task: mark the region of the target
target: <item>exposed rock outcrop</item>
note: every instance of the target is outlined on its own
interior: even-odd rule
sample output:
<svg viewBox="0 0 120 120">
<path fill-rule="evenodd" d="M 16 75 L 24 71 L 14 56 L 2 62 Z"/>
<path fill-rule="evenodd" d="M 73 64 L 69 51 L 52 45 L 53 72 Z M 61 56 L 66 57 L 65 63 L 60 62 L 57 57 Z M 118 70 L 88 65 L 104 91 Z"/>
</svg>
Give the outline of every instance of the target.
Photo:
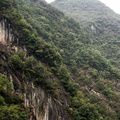
<svg viewBox="0 0 120 120">
<path fill-rule="evenodd" d="M 2 18 L 0 20 L 0 42 L 5 45 L 10 43 L 10 42 L 14 40 L 14 36 L 12 32 L 12 28 L 11 30 L 10 25 L 11 24 L 7 23 L 6 19 Z"/>
</svg>

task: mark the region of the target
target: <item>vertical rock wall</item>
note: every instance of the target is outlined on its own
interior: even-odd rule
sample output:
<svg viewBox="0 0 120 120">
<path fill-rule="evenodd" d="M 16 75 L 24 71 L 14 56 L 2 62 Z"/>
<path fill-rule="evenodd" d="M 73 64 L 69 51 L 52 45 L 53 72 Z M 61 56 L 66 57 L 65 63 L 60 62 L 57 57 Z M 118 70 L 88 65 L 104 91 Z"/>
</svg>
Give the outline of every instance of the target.
<svg viewBox="0 0 120 120">
<path fill-rule="evenodd" d="M 64 106 L 58 101 L 56 101 L 47 93 L 40 87 L 35 86 L 32 82 L 27 82 L 25 89 L 24 98 L 25 103 L 25 107 L 29 108 L 32 112 L 33 113 L 30 117 L 30 120 L 71 120 L 68 116 L 64 109 L 63 110 Z"/>
<path fill-rule="evenodd" d="M 33 82 L 28 81 L 24 79 L 20 80 L 22 79 L 16 77 L 15 75 L 10 74 L 8 75 L 10 79 L 10 80 L 13 84 L 13 87 L 15 90 L 16 91 L 23 96 L 24 104 L 24 106 L 30 110 L 30 113 L 29 120 L 71 120 L 71 119 L 68 114 L 65 110 L 66 109 L 64 109 L 66 105 L 64 106 L 58 101 L 60 100 L 56 100 L 52 98 L 50 94 L 46 93 L 44 89 L 43 89 L 39 86 L 33 84 Z M 68 100 L 64 101 L 67 105 L 67 101 Z"/>
<path fill-rule="evenodd" d="M 14 36 L 12 32 L 12 28 L 11 30 L 10 25 L 11 24 L 7 23 L 6 19 L 2 18 L 1 20 L 0 18 L 0 43 L 1 43 L 5 45 L 9 44 L 10 42 L 14 40 Z"/>
</svg>

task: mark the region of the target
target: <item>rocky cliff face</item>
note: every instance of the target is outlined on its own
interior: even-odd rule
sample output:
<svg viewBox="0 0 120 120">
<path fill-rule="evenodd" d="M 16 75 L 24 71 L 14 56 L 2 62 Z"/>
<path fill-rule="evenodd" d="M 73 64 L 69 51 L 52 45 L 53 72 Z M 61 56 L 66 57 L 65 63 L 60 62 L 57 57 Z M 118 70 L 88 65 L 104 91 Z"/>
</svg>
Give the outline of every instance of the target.
<svg viewBox="0 0 120 120">
<path fill-rule="evenodd" d="M 13 32 L 11 28 L 9 23 L 7 23 L 6 19 L 5 19 L 1 17 L 0 20 L 0 42 L 5 45 L 8 43 L 10 43 L 13 39 L 14 41 L 14 37 Z"/>
<path fill-rule="evenodd" d="M 6 75 L 11 82 L 13 87 L 13 91 L 10 92 L 17 92 L 17 93 L 24 101 L 24 106 L 30 110 L 30 113 L 29 120 L 71 120 L 63 108 L 64 108 L 63 104 L 62 104 L 57 100 L 53 99 L 50 94 L 49 94 L 43 89 L 39 86 L 35 85 L 34 83 L 27 79 L 24 73 L 18 70 L 16 71 L 12 65 L 10 63 L 9 65 L 10 56 L 18 53 L 20 49 L 25 50 L 17 46 L 12 45 L 12 40 L 18 41 L 18 40 L 14 35 L 9 23 L 8 24 L 7 20 L 3 18 L 3 20 L 1 17 L 0 22 L 0 73 L 2 73 Z M 67 106 L 67 103 L 66 104 Z"/>
<path fill-rule="evenodd" d="M 70 120 L 66 113 L 63 110 L 63 106 L 60 102 L 56 100 L 56 101 L 52 99 L 53 98 L 42 89 L 40 87 L 36 86 L 31 82 L 27 82 L 25 86 L 24 96 L 25 106 L 31 110 L 32 111 L 32 115 L 30 116 L 30 120 L 35 120 L 33 119 L 40 120 Z"/>
</svg>

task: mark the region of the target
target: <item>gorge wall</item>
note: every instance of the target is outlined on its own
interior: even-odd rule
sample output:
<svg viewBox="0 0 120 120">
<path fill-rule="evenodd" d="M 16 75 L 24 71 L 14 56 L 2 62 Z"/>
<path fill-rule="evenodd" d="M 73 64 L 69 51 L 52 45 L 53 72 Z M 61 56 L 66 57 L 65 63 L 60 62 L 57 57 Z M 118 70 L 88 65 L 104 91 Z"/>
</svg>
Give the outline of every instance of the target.
<svg viewBox="0 0 120 120">
<path fill-rule="evenodd" d="M 1 43 L 7 45 L 5 44 L 9 43 L 14 40 L 14 37 L 13 32 L 11 28 L 9 23 L 7 23 L 7 20 L 1 17 L 0 18 L 0 41 Z"/>
<path fill-rule="evenodd" d="M 12 49 L 14 45 L 9 45 L 12 44 L 12 41 L 18 41 L 18 40 L 14 35 L 9 23 L 8 23 L 6 19 L 2 18 L 0 18 L 0 73 L 6 75 L 11 82 L 13 87 L 13 91 L 10 91 L 14 93 L 15 92 L 19 95 L 20 95 L 24 102 L 24 106 L 31 111 L 30 112 L 29 120 L 71 120 L 68 115 L 66 111 L 64 109 L 64 105 L 59 102 L 59 100 L 56 100 L 52 98 L 50 94 L 49 94 L 43 89 L 39 86 L 34 84 L 32 81 L 27 79 L 23 71 L 22 72 L 18 70 L 16 71 L 11 64 L 8 64 L 10 59 L 10 56 L 18 53 L 19 51 L 19 49 L 25 50 L 17 46 L 18 51 Z M 67 103 L 66 101 L 66 105 L 67 107 Z"/>
</svg>

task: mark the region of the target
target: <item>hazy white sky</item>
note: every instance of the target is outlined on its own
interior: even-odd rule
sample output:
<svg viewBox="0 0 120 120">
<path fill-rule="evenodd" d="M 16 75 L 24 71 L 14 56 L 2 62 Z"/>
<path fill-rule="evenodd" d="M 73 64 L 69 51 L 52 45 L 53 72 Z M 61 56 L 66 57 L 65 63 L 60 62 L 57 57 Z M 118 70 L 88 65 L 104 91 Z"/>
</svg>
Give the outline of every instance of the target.
<svg viewBox="0 0 120 120">
<path fill-rule="evenodd" d="M 109 7 L 115 11 L 115 12 L 120 14 L 120 0 L 99 0 L 104 3 Z"/>
<path fill-rule="evenodd" d="M 120 0 L 99 0 L 104 3 L 109 7 L 115 11 L 115 12 L 120 14 Z M 55 0 L 45 0 L 49 3 L 53 1 Z"/>
<path fill-rule="evenodd" d="M 54 1 L 56 0 L 44 0 L 47 1 L 49 3 L 53 2 Z"/>
</svg>

